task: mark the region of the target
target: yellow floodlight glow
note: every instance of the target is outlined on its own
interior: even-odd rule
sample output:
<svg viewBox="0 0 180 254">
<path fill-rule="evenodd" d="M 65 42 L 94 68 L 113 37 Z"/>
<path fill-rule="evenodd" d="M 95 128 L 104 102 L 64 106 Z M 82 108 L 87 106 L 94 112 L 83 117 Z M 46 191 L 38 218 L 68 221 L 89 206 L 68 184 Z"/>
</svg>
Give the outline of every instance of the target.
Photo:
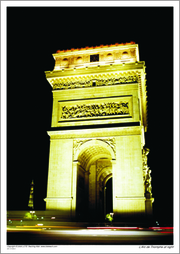
<svg viewBox="0 0 180 254">
<path fill-rule="evenodd" d="M 62 220 L 77 220 L 93 218 L 104 220 L 106 213 L 112 212 L 114 221 L 123 220 L 152 218 L 152 203 L 153 203 L 150 171 L 147 162 L 147 151 L 145 147 L 145 133 L 147 129 L 147 107 L 145 62 L 140 62 L 138 45 L 134 43 L 106 46 L 67 50 L 59 51 L 53 55 L 56 61 L 53 72 L 46 72 L 46 77 L 52 87 L 53 91 L 52 130 L 48 132 L 50 139 L 50 150 L 48 180 L 46 204 L 46 209 L 57 211 Z M 112 186 L 109 195 L 107 185 L 109 178 L 112 178 Z"/>
</svg>

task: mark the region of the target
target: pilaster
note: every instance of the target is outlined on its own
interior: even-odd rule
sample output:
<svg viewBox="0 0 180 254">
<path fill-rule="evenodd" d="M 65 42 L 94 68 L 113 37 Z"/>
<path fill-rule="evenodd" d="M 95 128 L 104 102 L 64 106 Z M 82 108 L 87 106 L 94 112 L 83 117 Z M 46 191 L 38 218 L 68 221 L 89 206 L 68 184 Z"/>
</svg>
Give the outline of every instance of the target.
<svg viewBox="0 0 180 254">
<path fill-rule="evenodd" d="M 72 196 L 72 206 L 71 210 L 72 214 L 72 219 L 75 219 L 76 217 L 76 207 L 77 191 L 77 167 L 79 162 L 77 161 L 73 161 L 72 177 L 72 192 L 71 190 Z"/>
</svg>

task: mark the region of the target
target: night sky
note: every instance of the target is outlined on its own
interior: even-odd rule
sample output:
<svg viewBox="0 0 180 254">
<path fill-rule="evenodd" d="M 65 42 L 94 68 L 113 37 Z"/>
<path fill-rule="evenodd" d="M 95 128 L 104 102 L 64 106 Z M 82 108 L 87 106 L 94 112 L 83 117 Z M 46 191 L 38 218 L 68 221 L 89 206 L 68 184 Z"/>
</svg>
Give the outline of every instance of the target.
<svg viewBox="0 0 180 254">
<path fill-rule="evenodd" d="M 148 165 L 152 171 L 152 192 L 155 199 L 154 206 L 155 220 L 172 222 L 173 216 L 173 164 L 173 44 L 173 7 L 168 7 L 7 7 L 7 134 L 7 210 L 23 210 L 27 209 L 31 181 L 34 180 L 35 186 L 34 200 L 35 210 L 45 210 L 45 204 L 43 200 L 46 196 L 49 155 L 49 137 L 47 132 L 51 127 L 52 99 L 52 89 L 45 77 L 45 71 L 54 69 L 54 61 L 52 54 L 59 50 L 113 44 L 133 41 L 139 45 L 140 61 L 146 62 L 148 106 L 148 130 L 145 137 L 146 145 L 150 150 L 148 158 Z"/>
</svg>

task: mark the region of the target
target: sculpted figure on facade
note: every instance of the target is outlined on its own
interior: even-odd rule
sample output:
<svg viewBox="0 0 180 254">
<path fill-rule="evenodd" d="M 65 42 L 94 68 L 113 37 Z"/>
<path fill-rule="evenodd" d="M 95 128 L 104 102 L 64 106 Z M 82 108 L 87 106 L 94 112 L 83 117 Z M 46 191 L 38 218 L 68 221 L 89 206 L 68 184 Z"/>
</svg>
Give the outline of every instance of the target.
<svg viewBox="0 0 180 254">
<path fill-rule="evenodd" d="M 148 173 L 147 174 L 145 183 L 146 187 L 146 193 L 149 193 L 151 196 L 152 192 L 151 179 L 152 179 L 150 175 L 151 171 L 151 170 L 148 169 Z"/>
<path fill-rule="evenodd" d="M 149 154 L 150 150 L 147 148 L 143 148 L 142 153 L 142 157 L 143 169 L 143 173 L 144 189 L 144 193 L 147 193 L 151 195 L 152 193 L 151 178 L 151 174 L 150 176 L 151 171 L 147 164 L 147 155 Z"/>
</svg>

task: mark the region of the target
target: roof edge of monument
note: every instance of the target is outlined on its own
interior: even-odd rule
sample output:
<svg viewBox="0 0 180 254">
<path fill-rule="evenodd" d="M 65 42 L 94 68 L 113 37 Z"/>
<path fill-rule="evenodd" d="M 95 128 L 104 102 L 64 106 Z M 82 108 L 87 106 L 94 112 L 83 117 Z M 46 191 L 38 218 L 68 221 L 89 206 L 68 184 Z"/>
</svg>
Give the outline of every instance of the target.
<svg viewBox="0 0 180 254">
<path fill-rule="evenodd" d="M 65 50 L 57 50 L 55 54 L 58 53 L 72 52 L 77 51 L 87 50 L 94 49 L 106 48 L 120 46 L 131 45 L 136 44 L 135 42 L 131 41 L 132 42 L 120 43 L 121 44 L 117 43 L 108 45 L 92 46 L 91 47 L 87 46 L 83 48 L 79 48 L 75 49 L 73 48 Z"/>
</svg>

